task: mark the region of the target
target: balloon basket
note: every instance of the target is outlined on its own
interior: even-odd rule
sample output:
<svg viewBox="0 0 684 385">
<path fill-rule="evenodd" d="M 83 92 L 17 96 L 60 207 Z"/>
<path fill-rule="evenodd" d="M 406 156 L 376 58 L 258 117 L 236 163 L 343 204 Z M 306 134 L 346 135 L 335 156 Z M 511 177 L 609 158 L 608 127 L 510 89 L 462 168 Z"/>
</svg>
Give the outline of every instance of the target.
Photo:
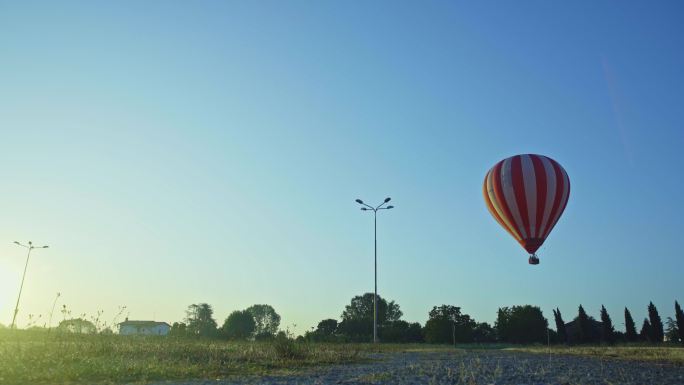
<svg viewBox="0 0 684 385">
<path fill-rule="evenodd" d="M 531 265 L 538 265 L 539 263 L 539 258 L 535 255 L 531 255 L 528 260 L 528 263 Z"/>
</svg>

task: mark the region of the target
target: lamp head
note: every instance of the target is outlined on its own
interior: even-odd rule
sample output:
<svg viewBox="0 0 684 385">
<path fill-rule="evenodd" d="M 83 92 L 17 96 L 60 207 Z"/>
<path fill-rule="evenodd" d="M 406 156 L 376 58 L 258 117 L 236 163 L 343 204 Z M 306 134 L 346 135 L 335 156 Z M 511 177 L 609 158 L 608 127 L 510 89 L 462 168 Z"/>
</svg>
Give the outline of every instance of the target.
<svg viewBox="0 0 684 385">
<path fill-rule="evenodd" d="M 359 204 L 363 204 L 364 202 L 360 199 L 356 199 L 355 201 Z"/>
<path fill-rule="evenodd" d="M 384 200 L 384 203 L 386 203 L 390 201 L 391 199 L 392 198 L 388 197 Z"/>
<path fill-rule="evenodd" d="M 368 209 L 364 207 L 362 207 L 361 210 L 363 211 L 367 211 Z"/>
<path fill-rule="evenodd" d="M 395 207 L 391 205 L 386 207 L 388 208 L 386 209 L 391 209 Z"/>
</svg>

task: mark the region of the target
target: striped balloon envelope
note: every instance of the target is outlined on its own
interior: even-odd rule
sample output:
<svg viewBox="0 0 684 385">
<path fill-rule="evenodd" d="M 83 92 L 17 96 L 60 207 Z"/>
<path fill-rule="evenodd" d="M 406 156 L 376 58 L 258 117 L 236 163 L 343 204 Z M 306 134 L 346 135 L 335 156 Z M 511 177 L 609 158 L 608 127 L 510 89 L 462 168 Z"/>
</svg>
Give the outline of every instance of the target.
<svg viewBox="0 0 684 385">
<path fill-rule="evenodd" d="M 510 157 L 500 161 L 489 170 L 485 177 L 483 188 L 483 194 L 488 210 L 498 223 L 530 254 L 530 264 L 537 264 L 538 260 L 535 253 L 542 245 L 556 224 L 567 204 L 570 191 L 570 182 L 567 173 L 559 163 L 544 155 L 524 154 Z"/>
</svg>

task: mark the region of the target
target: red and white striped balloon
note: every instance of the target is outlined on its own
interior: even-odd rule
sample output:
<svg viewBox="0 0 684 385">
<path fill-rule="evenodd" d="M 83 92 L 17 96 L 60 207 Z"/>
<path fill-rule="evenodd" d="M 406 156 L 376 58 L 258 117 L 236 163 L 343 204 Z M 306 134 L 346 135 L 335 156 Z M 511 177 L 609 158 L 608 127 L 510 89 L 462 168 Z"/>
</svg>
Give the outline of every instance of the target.
<svg viewBox="0 0 684 385">
<path fill-rule="evenodd" d="M 534 254 L 544 242 L 562 214 L 567 204 L 570 191 L 570 183 L 568 175 L 561 165 L 552 159 L 542 155 L 524 154 L 507 158 L 499 162 L 489 170 L 485 177 L 483 188 L 483 194 L 488 209 L 497 222 L 517 240 L 529 254 Z"/>
</svg>

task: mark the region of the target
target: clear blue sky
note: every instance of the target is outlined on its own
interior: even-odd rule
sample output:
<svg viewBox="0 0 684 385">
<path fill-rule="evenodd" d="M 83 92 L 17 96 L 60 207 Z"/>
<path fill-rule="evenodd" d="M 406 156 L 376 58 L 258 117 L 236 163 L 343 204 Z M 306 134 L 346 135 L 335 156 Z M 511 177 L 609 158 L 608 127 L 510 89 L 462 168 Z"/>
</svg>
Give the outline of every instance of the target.
<svg viewBox="0 0 684 385">
<path fill-rule="evenodd" d="M 639 324 L 651 299 L 665 317 L 673 314 L 673 300 L 684 301 L 681 231 L 684 227 L 682 101 L 684 97 L 684 7 L 681 2 L 561 1 L 476 2 L 268 2 L 32 2 L 0 2 L 0 198 L 0 323 L 9 324 L 24 262 L 24 250 L 10 243 L 16 240 L 50 244 L 31 258 L 19 320 L 25 326 L 28 313 L 47 315 L 56 291 L 73 314 L 103 312 L 109 321 L 119 305 L 127 305 L 131 318 L 179 321 L 190 303 L 212 303 L 220 323 L 230 312 L 257 303 L 271 303 L 282 316 L 283 324 L 301 332 L 325 318 L 337 318 L 352 296 L 373 290 L 372 216 L 359 211 L 354 198 L 375 202 L 391 195 L 395 208 L 379 217 L 379 294 L 399 302 L 407 320 L 424 322 L 432 305 L 455 304 L 478 320 L 492 322 L 500 305 L 539 304 L 548 318 L 556 305 L 569 320 L 581 302 L 593 317 L 604 303 L 621 329 L 623 306 L 628 306 Z M 480 192 L 485 172 L 498 160 L 519 153 L 541 153 L 560 161 L 571 177 L 572 191 L 566 212 L 540 252 L 541 265 L 529 266 L 525 252 L 489 215 Z"/>
</svg>

